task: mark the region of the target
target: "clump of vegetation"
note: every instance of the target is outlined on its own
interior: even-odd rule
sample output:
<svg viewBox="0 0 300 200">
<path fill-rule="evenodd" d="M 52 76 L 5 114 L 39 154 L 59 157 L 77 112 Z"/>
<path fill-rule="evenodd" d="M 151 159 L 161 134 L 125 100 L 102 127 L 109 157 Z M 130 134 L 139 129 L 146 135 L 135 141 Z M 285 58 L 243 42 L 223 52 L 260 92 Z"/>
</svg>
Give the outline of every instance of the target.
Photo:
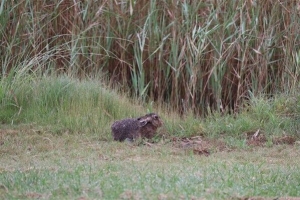
<svg viewBox="0 0 300 200">
<path fill-rule="evenodd" d="M 258 98 L 253 97 L 246 107 L 238 113 L 233 115 L 217 112 L 213 112 L 205 118 L 196 117 L 191 113 L 185 116 L 181 116 L 177 113 L 167 108 L 161 107 L 156 104 L 143 104 L 143 102 L 136 100 L 131 100 L 123 94 L 107 89 L 105 85 L 93 79 L 79 80 L 65 76 L 53 77 L 37 77 L 33 75 L 24 74 L 23 76 L 16 76 L 14 79 L 6 78 L 1 79 L 2 84 L 0 104 L 1 111 L 0 118 L 1 123 L 9 124 L 30 123 L 37 123 L 41 126 L 50 126 L 52 130 L 59 133 L 67 131 L 75 133 L 93 134 L 97 134 L 101 140 L 111 140 L 111 131 L 110 126 L 116 120 L 124 118 L 141 116 L 154 110 L 160 114 L 164 122 L 164 126 L 159 135 L 165 138 L 203 136 L 213 138 L 217 138 L 221 135 L 229 136 L 239 139 L 243 139 L 246 133 L 260 130 L 265 136 L 269 137 L 285 135 L 292 135 L 297 136 L 300 112 L 299 95 L 292 96 L 280 95 L 275 96 L 271 99 L 262 97 Z"/>
<path fill-rule="evenodd" d="M 10 83 L 8 78 L 2 78 L 2 84 L 4 88 L 2 91 L 3 96 L 0 100 L 0 107 L 2 111 L 0 117 L 1 123 L 11 124 L 26 123 L 37 123 L 44 126 L 51 126 L 56 127 L 55 130 L 76 132 L 79 133 L 95 133 L 99 134 L 100 138 L 106 138 L 111 135 L 109 125 L 113 120 L 128 116 L 133 116 L 142 113 L 142 107 L 134 105 L 126 98 L 119 95 L 115 92 L 107 90 L 104 85 L 94 80 L 89 80 L 81 81 L 64 76 L 56 77 L 42 77 L 40 78 L 25 74 L 19 77 L 19 81 L 16 77 Z"/>
<path fill-rule="evenodd" d="M 88 76 L 107 77 L 110 86 L 116 87 L 141 99 L 167 103 L 173 109 L 183 114 L 192 113 L 203 116 L 208 113 L 208 109 L 220 111 L 225 110 L 238 111 L 252 94 L 256 96 L 262 93 L 271 95 L 277 92 L 287 92 L 299 88 L 299 31 L 300 27 L 299 14 L 299 1 L 231 1 L 223 0 L 213 1 L 209 0 L 193 1 L 156 1 L 152 0 L 126 1 L 44 1 L 34 4 L 29 0 L 23 0 L 16 4 L 12 1 L 2 1 L 0 14 L 2 21 L 0 28 L 1 35 L 0 58 L 2 62 L 0 74 L 5 75 L 16 67 L 28 67 L 35 71 L 63 73 L 80 78 Z"/>
</svg>

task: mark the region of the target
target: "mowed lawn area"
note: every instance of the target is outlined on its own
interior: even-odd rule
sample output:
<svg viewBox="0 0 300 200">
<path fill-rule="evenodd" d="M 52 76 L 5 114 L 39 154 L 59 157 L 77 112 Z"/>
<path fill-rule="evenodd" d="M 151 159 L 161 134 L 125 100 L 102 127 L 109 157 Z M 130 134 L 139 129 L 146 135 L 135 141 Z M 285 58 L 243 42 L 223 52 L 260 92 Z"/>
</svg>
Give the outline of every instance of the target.
<svg viewBox="0 0 300 200">
<path fill-rule="evenodd" d="M 297 141 L 292 145 L 287 144 L 254 146 L 249 146 L 245 148 L 230 148 L 228 145 L 218 149 L 218 142 L 212 142 L 206 153 L 201 153 L 199 149 L 201 145 L 201 138 L 198 138 L 198 147 L 189 148 L 189 145 L 182 145 L 183 141 L 168 140 L 155 143 L 147 143 L 136 145 L 131 144 L 100 140 L 97 135 L 73 134 L 66 132 L 59 134 L 55 134 L 40 128 L 36 125 L 20 125 L 16 126 L 2 126 L 0 130 L 0 199 L 7 199 L 245 199 L 250 198 L 255 199 L 285 197 L 292 198 L 300 195 L 300 164 L 299 160 L 300 146 Z"/>
</svg>

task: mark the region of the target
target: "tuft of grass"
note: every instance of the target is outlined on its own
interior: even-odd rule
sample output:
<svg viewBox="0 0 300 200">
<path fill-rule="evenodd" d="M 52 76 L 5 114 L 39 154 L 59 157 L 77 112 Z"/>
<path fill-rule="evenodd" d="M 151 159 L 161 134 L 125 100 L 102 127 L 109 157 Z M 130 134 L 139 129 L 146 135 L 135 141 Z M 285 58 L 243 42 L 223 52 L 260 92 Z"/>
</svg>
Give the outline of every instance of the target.
<svg viewBox="0 0 300 200">
<path fill-rule="evenodd" d="M 254 134 L 257 130 L 264 135 L 268 141 L 272 141 L 273 138 L 281 136 L 292 136 L 299 139 L 298 123 L 300 114 L 299 105 L 299 99 L 298 95 L 292 95 L 288 96 L 285 94 L 280 95 L 277 95 L 272 98 L 265 98 L 262 96 L 258 98 L 252 98 L 247 106 L 238 113 L 234 115 L 223 114 L 215 112 L 211 114 L 203 120 L 202 126 L 203 126 L 205 136 L 215 138 L 223 137 L 230 146 L 246 147 L 246 139 L 249 134 Z"/>
<path fill-rule="evenodd" d="M 107 90 L 105 86 L 97 81 L 91 79 L 79 81 L 66 76 L 56 77 L 48 77 L 34 78 L 26 74 L 19 82 L 9 83 L 7 77 L 2 80 L 7 86 L 3 91 L 3 96 L 1 105 L 1 122 L 10 124 L 29 123 L 33 122 L 45 126 L 50 126 L 60 132 L 67 131 L 81 133 L 98 134 L 101 138 L 106 139 L 110 137 L 110 124 L 115 120 L 125 117 L 138 116 L 142 111 L 140 106 L 131 104 L 128 98 L 122 97 L 115 92 Z"/>
</svg>

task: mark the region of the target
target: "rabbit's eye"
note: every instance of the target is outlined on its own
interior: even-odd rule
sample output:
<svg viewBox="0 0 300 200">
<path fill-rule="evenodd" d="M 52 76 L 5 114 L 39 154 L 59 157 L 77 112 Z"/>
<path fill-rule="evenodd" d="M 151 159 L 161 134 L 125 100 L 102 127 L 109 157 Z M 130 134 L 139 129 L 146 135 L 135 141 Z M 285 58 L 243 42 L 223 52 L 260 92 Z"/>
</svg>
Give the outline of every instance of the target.
<svg viewBox="0 0 300 200">
<path fill-rule="evenodd" d="M 158 119 L 158 116 L 156 115 L 155 114 L 154 119 Z"/>
</svg>

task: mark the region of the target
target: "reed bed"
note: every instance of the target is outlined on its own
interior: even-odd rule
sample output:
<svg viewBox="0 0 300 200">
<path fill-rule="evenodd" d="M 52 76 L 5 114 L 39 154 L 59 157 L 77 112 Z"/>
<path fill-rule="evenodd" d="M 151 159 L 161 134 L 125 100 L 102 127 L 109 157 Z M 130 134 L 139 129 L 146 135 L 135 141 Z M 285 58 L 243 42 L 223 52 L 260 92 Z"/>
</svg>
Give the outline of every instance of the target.
<svg viewBox="0 0 300 200">
<path fill-rule="evenodd" d="M 281 0 L 275 1 L 271 0 L 261 1 L 249 0 L 243 1 L 225 0 L 171 1 L 139 0 L 91 1 L 69 0 L 33 1 L 29 0 L 11 1 L 1 0 L 0 5 L 0 42 L 1 78 L 23 69 L 29 73 L 42 74 L 68 74 L 80 79 L 92 76 L 106 79 L 109 86 L 119 88 L 144 101 L 153 101 L 163 103 L 183 114 L 192 112 L 197 115 L 204 115 L 211 111 L 225 111 L 236 112 L 252 96 L 257 96 L 263 93 L 271 96 L 278 92 L 294 92 L 299 88 L 300 54 L 299 48 L 300 16 L 300 4 L 297 0 L 285 1 Z"/>
</svg>

